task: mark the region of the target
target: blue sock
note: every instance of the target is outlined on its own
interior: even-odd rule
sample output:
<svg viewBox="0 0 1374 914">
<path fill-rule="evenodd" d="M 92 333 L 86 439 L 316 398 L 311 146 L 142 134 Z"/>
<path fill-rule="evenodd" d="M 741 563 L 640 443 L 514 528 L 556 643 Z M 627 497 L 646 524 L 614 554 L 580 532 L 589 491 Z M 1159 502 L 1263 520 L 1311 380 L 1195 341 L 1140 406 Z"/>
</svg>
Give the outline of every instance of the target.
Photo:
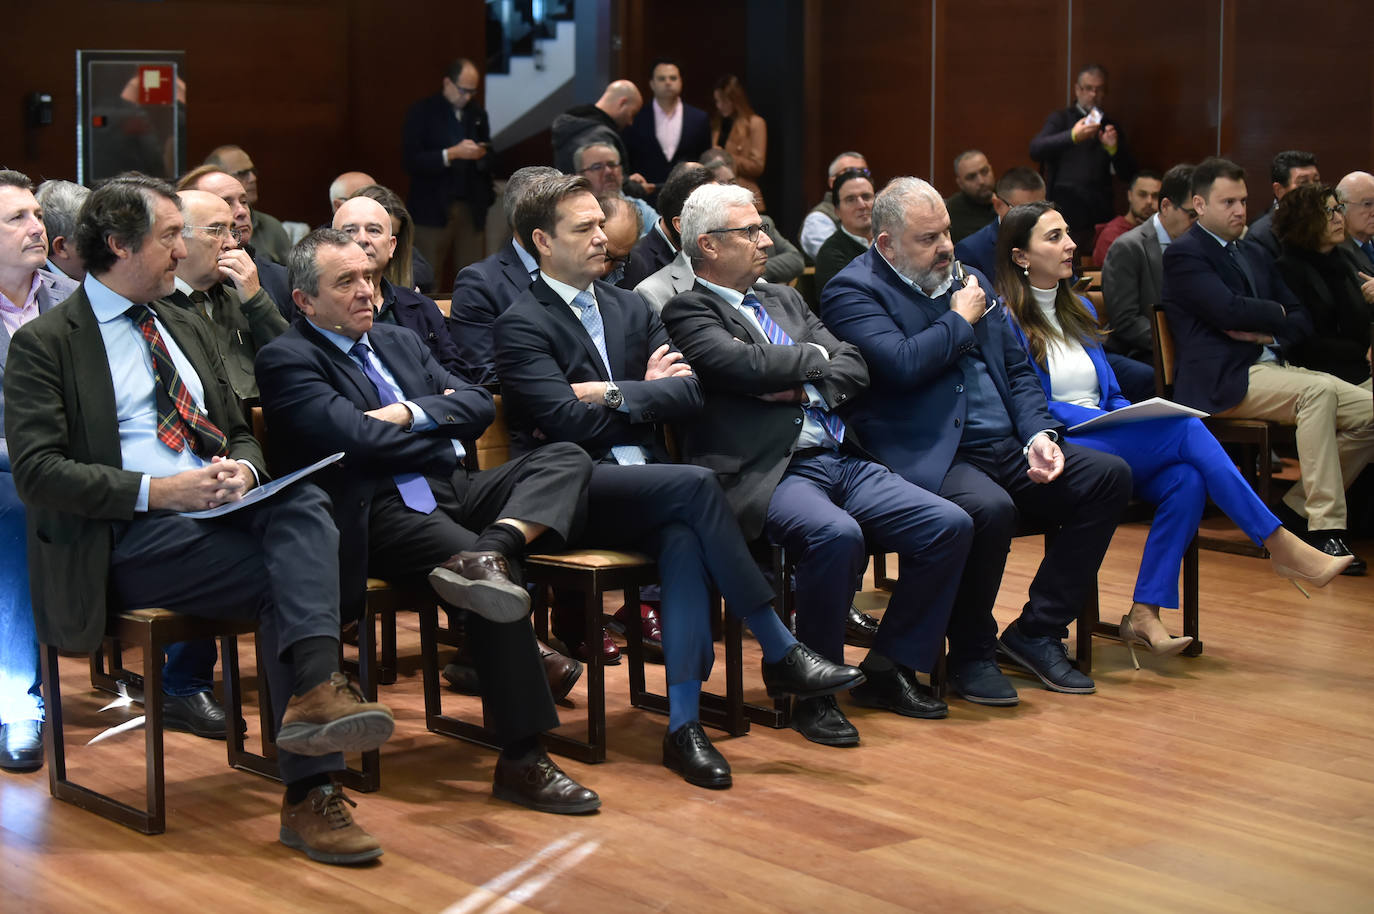
<svg viewBox="0 0 1374 914">
<path fill-rule="evenodd" d="M 766 606 L 746 616 L 743 620 L 755 637 L 761 647 L 764 662 L 775 663 L 781 660 L 797 641 L 790 631 L 784 626 L 781 620 L 771 606 Z"/>
<path fill-rule="evenodd" d="M 687 682 L 668 685 L 669 708 L 669 732 L 675 732 L 686 724 L 699 719 L 699 701 L 702 683 L 698 681 Z"/>
</svg>

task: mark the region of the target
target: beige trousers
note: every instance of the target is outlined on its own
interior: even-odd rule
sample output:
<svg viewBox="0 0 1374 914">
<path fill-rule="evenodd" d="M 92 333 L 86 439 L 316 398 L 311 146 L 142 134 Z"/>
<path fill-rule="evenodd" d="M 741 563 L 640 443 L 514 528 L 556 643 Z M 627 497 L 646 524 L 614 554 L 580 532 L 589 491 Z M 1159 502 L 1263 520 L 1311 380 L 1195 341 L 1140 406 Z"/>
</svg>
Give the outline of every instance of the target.
<svg viewBox="0 0 1374 914">
<path fill-rule="evenodd" d="M 454 201 L 449 207 L 446 224 L 441 227 L 414 225 L 414 243 L 434 268 L 436 290 L 443 291 L 451 290 L 457 273 L 465 266 L 483 259 L 486 255 L 485 232 L 475 229 L 471 207 L 464 201 Z M 453 262 L 445 267 L 451 253 Z"/>
<path fill-rule="evenodd" d="M 1264 419 L 1297 426 L 1295 435 L 1301 474 L 1300 481 L 1285 494 L 1284 501 L 1294 512 L 1306 516 L 1310 530 L 1345 530 L 1347 521 L 1345 490 L 1374 457 L 1374 400 L 1369 383 L 1354 385 L 1323 372 L 1268 362 L 1250 366 L 1248 394 L 1234 408 L 1214 414 L 1219 417 Z"/>
</svg>

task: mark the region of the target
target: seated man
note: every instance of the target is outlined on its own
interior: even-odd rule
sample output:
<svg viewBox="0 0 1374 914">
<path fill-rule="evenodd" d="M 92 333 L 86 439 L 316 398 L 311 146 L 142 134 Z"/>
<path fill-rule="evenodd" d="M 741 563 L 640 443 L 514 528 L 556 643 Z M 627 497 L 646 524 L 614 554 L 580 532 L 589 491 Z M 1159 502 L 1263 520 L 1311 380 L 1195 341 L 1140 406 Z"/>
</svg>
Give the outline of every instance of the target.
<svg viewBox="0 0 1374 914">
<path fill-rule="evenodd" d="M 768 260 L 762 279 L 768 283 L 788 284 L 802 275 L 805 265 L 801 251 L 785 237 L 770 215 L 760 214 L 760 222 L 772 245 L 768 249 Z M 714 146 L 701 155 L 701 164 L 711 172 L 716 182 L 720 184 L 732 185 L 737 183 L 733 156 L 723 149 Z"/>
<path fill-rule="evenodd" d="M 1191 204 L 1192 164 L 1179 164 L 1168 170 L 1162 178 L 1157 212 L 1140 225 L 1126 232 L 1111 246 L 1102 269 L 1103 300 L 1105 315 L 1110 332 L 1103 344 L 1106 351 L 1153 365 L 1153 336 L 1151 316 L 1154 307 L 1161 303 L 1163 251 L 1191 227 L 1197 215 Z"/>
<path fill-rule="evenodd" d="M 573 173 L 586 177 L 593 188 L 594 194 L 600 198 L 612 195 L 625 199 L 640 212 L 641 238 L 659 218 L 658 212 L 644 198 L 625 195 L 624 188 L 624 163 L 617 148 L 608 142 L 595 141 L 575 150 L 573 154 Z"/>
<path fill-rule="evenodd" d="M 699 692 L 714 660 L 708 615 L 712 583 L 724 597 L 728 609 L 749 624 L 763 651 L 763 679 L 770 695 L 825 696 L 863 682 L 863 673 L 822 659 L 795 640 L 772 609 L 772 591 L 755 565 L 713 472 L 700 467 L 664 464 L 665 451 L 655 442 L 653 422 L 683 419 L 701 410 L 700 385 L 678 353 L 670 352 L 667 334 L 655 313 L 636 295 L 598 281 L 604 261 L 604 214 L 583 177 L 563 176 L 539 180 L 523 194 L 515 215 L 520 234 L 532 240 L 541 276 L 496 322 L 497 365 L 516 454 L 574 442 L 593 457 L 583 545 L 644 550 L 656 555 L 662 587 L 662 637 L 670 706 L 669 725 L 663 741 L 663 764 L 698 786 L 721 789 L 731 785 L 730 767 L 704 734 L 698 718 Z"/>
<path fill-rule="evenodd" d="M 640 213 L 627 199 L 619 195 L 613 194 L 597 198 L 607 219 L 603 229 L 607 236 L 606 259 L 601 280 L 615 286 L 622 278 L 632 250 L 640 235 Z"/>
<path fill-rule="evenodd" d="M 808 258 L 813 261 L 822 245 L 834 232 L 840 230 L 830 190 L 836 175 L 851 168 L 867 169 L 868 165 L 864 156 L 858 152 L 848 151 L 840 153 L 829 165 L 827 171 L 827 189 L 820 200 L 808 213 L 803 222 L 799 235 L 799 245 Z"/>
<path fill-rule="evenodd" d="M 959 190 L 944 200 L 951 219 L 951 239 L 956 243 L 999 218 L 993 204 L 996 177 L 985 154 L 978 149 L 969 149 L 959 154 L 954 161 L 954 171 Z"/>
<path fill-rule="evenodd" d="M 996 218 L 992 221 L 955 244 L 955 256 L 964 266 L 974 268 L 987 277 L 992 275 L 998 234 L 1003 216 L 1014 206 L 1045 199 L 1045 184 L 1043 178 L 1032 169 L 1020 166 L 1008 170 L 996 182 L 992 205 Z"/>
<path fill-rule="evenodd" d="M 1136 173 L 1129 187 L 1127 196 L 1128 212 L 1098 226 L 1094 239 L 1092 253 L 1094 263 L 1100 268 L 1105 262 L 1109 249 L 1118 238 L 1133 228 L 1144 223 L 1158 211 L 1162 177 L 1157 172 L 1143 169 Z"/>
<path fill-rule="evenodd" d="M 705 396 L 705 411 L 681 426 L 683 452 L 691 461 L 716 471 L 745 536 L 784 546 L 795 563 L 796 632 L 800 641 L 831 661 L 843 664 L 846 616 L 869 558 L 866 543 L 899 554 L 900 576 L 862 669 L 868 680 L 851 691 L 855 703 L 921 719 L 947 716 L 947 705 L 915 680 L 913 670 L 932 671 L 943 650 L 949 613 L 972 534 L 972 522 L 962 510 L 863 457 L 848 438 L 840 411 L 862 395 L 868 385 L 868 370 L 854 345 L 836 340 L 791 287 L 755 284 L 766 262 L 769 243 L 749 189 L 708 185 L 693 192 L 682 213 L 684 248 L 692 255 L 697 287 L 672 299 L 663 311 L 664 323 L 699 377 Z M 797 700 L 792 725 L 807 738 L 826 745 L 856 745 L 860 736 L 831 695 Z"/>
<path fill-rule="evenodd" d="M 448 605 L 472 610 L 466 622 L 488 722 L 503 744 L 495 770 L 494 795 L 547 813 L 583 813 L 599 808 L 599 798 L 567 777 L 544 753 L 538 735 L 559 724 L 528 616 L 530 596 L 514 582 L 527 545 L 537 539 L 555 549 L 567 537 L 584 503 L 590 462 L 581 450 L 569 444 L 554 445 L 484 472 L 464 469 L 462 439 L 475 440 L 494 418 L 490 394 L 447 372 L 409 329 L 374 322 L 369 259 L 343 232 L 320 228 L 294 247 L 290 262 L 294 301 L 305 319 L 260 353 L 258 364 L 265 414 L 276 454 L 293 469 L 342 450 L 347 460 L 318 474 L 332 501 L 340 532 L 340 562 L 345 618 L 361 617 L 368 574 L 405 581 L 428 574 L 434 590 Z"/>
<path fill-rule="evenodd" d="M 33 193 L 41 209 L 48 242 L 48 255 L 43 269 L 60 278 L 67 278 L 79 283 L 84 279 L 85 269 L 76 250 L 74 235 L 76 216 L 91 190 L 73 182 L 51 178 L 40 185 Z"/>
<path fill-rule="evenodd" d="M 1271 206 L 1251 224 L 1243 237 L 1246 243 L 1257 247 L 1268 255 L 1275 262 L 1282 255 L 1282 247 L 1272 228 L 1272 220 L 1280 200 L 1290 191 L 1307 183 L 1320 183 L 1320 174 L 1316 156 L 1310 152 L 1299 150 L 1286 150 L 1277 154 L 1271 162 L 1271 188 L 1273 195 Z"/>
<path fill-rule="evenodd" d="M 662 257 L 652 256 L 645 249 L 645 242 L 656 240 L 666 244 L 666 248 L 655 248 L 669 256 L 669 260 L 656 268 L 632 287 L 659 314 L 665 303 L 674 295 L 692 288 L 695 281 L 690 259 L 680 248 L 680 214 L 687 197 L 699 187 L 714 181 L 711 171 L 696 163 L 685 163 L 675 168 L 661 189 L 658 200 L 661 216 L 660 222 L 631 255 L 632 261 L 626 272 L 633 270 L 641 273 L 660 261 Z M 636 258 L 642 258 L 637 265 Z"/>
<path fill-rule="evenodd" d="M 265 460 L 231 391 L 208 326 L 180 309 L 157 302 L 173 290 L 176 265 L 186 256 L 178 198 L 167 183 L 132 172 L 101 185 L 82 208 L 75 235 L 88 272 L 82 287 L 59 307 L 19 329 L 11 343 L 5 376 L 6 428 L 17 488 L 28 509 L 31 585 L 39 642 L 86 654 L 101 645 L 109 611 L 150 606 L 210 617 L 257 617 L 263 648 L 257 660 L 267 676 L 277 723 L 278 766 L 285 787 L 280 840 L 325 863 L 357 863 L 381 855 L 378 842 L 351 821 L 346 799 L 329 774 L 344 769 L 342 752 L 374 750 L 390 736 L 394 723 L 387 707 L 362 700 L 339 672 L 339 539 L 323 491 L 303 481 L 260 503 L 213 519 L 194 519 L 181 513 L 232 504 L 265 476 Z"/>
<path fill-rule="evenodd" d="M 263 253 L 277 263 L 284 265 L 290 249 L 290 238 L 279 219 L 264 212 L 257 206 L 259 199 L 259 174 L 251 158 L 242 148 L 235 145 L 225 145 L 215 148 L 207 157 L 204 164 L 212 166 L 231 176 L 241 183 L 246 193 L 246 205 L 252 208 L 252 234 Z"/>
<path fill-rule="evenodd" d="M 1175 400 L 1222 417 L 1265 419 L 1296 425 L 1296 442 L 1302 478 L 1284 495 L 1284 505 L 1306 519 L 1308 542 L 1333 556 L 1352 554 L 1345 542 L 1347 517 L 1345 491 L 1374 456 L 1374 411 L 1369 392 L 1331 375 L 1286 364 L 1285 358 L 1314 331 L 1310 317 L 1279 278 L 1275 264 L 1257 245 L 1236 243 L 1244 231 L 1246 188 L 1243 169 L 1230 160 L 1209 157 L 1197 166 L 1192 181 L 1192 203 L 1198 223 L 1168 247 L 1163 256 L 1163 299 L 1176 349 Z M 1358 557 L 1342 574 L 1363 575 L 1367 564 Z"/>
<path fill-rule="evenodd" d="M 1131 491 L 1130 471 L 1120 458 L 1058 441 L 1062 427 L 1050 415 L 1036 376 L 1005 320 L 987 305 L 986 278 L 974 272 L 961 288 L 952 276 L 953 252 L 945 204 L 933 187 L 917 178 L 899 177 L 879 193 L 873 209 L 874 246 L 838 274 L 822 293 L 823 318 L 838 338 L 856 343 L 871 371 L 872 387 L 849 414 L 849 425 L 870 454 L 913 483 L 954 502 L 973 518 L 973 541 L 954 602 L 949 631 L 949 680 L 954 691 L 974 703 L 1014 705 L 1019 696 L 993 660 L 1000 643 L 992 611 L 1017 521 L 1023 515 L 1055 528 L 1021 614 L 1003 633 L 999 649 L 1056 692 L 1091 693 L 1094 681 L 1070 665 L 1061 639 L 1096 586 L 1096 574 Z"/>
</svg>

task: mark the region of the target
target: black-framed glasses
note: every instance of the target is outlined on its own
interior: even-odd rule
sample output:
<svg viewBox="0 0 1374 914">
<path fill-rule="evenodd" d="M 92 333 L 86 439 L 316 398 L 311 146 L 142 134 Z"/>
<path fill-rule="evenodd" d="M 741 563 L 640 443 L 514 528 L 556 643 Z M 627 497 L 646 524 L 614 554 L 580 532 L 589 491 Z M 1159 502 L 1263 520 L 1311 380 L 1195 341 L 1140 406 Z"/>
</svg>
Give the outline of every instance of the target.
<svg viewBox="0 0 1374 914">
<path fill-rule="evenodd" d="M 582 169 L 582 174 L 597 174 L 609 169 L 621 169 L 623 165 L 619 162 L 607 162 L 605 163 L 594 163 Z"/>
<path fill-rule="evenodd" d="M 706 234 L 716 234 L 743 233 L 747 239 L 749 243 L 756 243 L 763 228 L 761 222 L 747 226 L 715 229 L 706 231 Z"/>
</svg>

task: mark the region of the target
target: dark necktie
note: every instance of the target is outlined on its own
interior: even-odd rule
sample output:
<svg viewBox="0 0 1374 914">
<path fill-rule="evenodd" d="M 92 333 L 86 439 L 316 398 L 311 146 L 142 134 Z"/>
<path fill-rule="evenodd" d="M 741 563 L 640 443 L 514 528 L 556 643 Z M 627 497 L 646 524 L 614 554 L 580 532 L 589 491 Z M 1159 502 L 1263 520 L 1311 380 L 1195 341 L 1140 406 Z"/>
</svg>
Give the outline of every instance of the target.
<svg viewBox="0 0 1374 914">
<path fill-rule="evenodd" d="M 773 320 L 753 293 L 745 293 L 742 304 L 751 309 L 766 337 L 772 344 L 791 346 L 796 345 L 786 332 Z M 837 443 L 843 443 L 845 432 L 845 426 L 842 420 L 828 411 L 813 407 L 805 407 L 804 412 L 820 424 Z"/>
<path fill-rule="evenodd" d="M 194 453 L 204 458 L 227 455 L 227 437 L 197 406 L 181 378 L 155 322 L 152 311 L 144 305 L 134 305 L 124 312 L 140 330 L 150 349 L 156 382 L 154 388 L 158 417 L 157 435 L 161 442 L 175 452 L 180 452 L 189 445 Z"/>
<path fill-rule="evenodd" d="M 1233 241 L 1226 245 L 1226 250 L 1232 261 L 1241 274 L 1249 295 L 1257 296 L 1257 287 L 1248 262 L 1240 250 L 1237 242 Z"/>
<path fill-rule="evenodd" d="M 214 319 L 208 308 L 208 304 L 211 300 L 209 295 L 205 292 L 197 290 L 193 290 L 189 295 L 190 302 L 198 309 L 200 313 L 209 318 Z"/>
<path fill-rule="evenodd" d="M 395 484 L 404 504 L 411 509 L 423 514 L 433 513 L 437 503 L 428 482 L 420 473 L 404 473 L 393 476 Z M 370 347 L 358 340 L 350 350 L 350 355 L 354 358 L 376 390 L 380 404 L 386 406 L 399 402 L 390 386 L 373 364 Z"/>
<path fill-rule="evenodd" d="M 1374 238 L 1365 242 L 1360 245 L 1365 254 L 1370 260 L 1372 262 L 1374 262 Z"/>
</svg>

